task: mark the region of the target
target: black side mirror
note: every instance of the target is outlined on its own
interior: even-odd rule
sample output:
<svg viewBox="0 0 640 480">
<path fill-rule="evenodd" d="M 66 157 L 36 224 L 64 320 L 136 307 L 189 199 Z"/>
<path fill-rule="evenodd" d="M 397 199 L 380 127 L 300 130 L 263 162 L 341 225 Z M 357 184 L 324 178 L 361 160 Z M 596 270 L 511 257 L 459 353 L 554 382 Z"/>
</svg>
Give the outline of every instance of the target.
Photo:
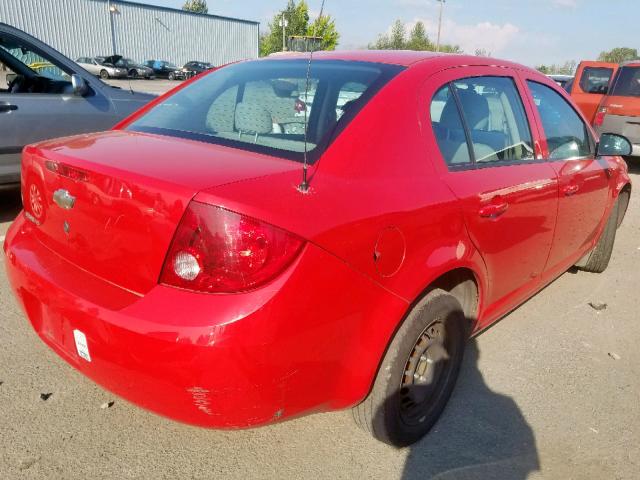
<svg viewBox="0 0 640 480">
<path fill-rule="evenodd" d="M 596 148 L 596 156 L 627 156 L 631 154 L 633 149 L 630 141 L 625 137 L 620 135 L 609 133 L 605 133 L 600 136 L 600 140 Z"/>
</svg>

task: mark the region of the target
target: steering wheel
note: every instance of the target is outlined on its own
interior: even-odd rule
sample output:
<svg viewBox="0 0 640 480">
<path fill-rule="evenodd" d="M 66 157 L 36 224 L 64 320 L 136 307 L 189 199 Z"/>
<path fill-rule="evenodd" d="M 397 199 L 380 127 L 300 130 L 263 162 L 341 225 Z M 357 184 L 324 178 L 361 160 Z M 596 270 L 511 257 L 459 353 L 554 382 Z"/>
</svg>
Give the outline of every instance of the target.
<svg viewBox="0 0 640 480">
<path fill-rule="evenodd" d="M 22 75 L 16 75 L 11 81 L 8 86 L 9 93 L 23 93 L 26 88 L 26 78 Z"/>
</svg>

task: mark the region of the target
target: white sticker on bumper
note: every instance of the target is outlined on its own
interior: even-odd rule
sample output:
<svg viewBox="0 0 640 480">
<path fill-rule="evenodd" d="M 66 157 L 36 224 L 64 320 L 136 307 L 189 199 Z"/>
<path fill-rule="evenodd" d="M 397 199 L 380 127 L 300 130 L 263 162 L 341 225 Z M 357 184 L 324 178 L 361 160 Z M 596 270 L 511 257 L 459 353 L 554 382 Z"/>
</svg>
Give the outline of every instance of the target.
<svg viewBox="0 0 640 480">
<path fill-rule="evenodd" d="M 89 351 L 87 339 L 84 333 L 79 330 L 74 330 L 73 333 L 76 347 L 78 355 L 86 361 L 91 362 L 91 359 Z"/>
</svg>

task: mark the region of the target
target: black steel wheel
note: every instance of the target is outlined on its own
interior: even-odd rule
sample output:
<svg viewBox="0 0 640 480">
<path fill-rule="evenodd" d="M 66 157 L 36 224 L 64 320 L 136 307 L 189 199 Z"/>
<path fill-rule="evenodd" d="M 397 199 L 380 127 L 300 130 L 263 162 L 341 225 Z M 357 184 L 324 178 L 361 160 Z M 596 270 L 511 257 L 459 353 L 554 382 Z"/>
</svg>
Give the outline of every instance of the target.
<svg viewBox="0 0 640 480">
<path fill-rule="evenodd" d="M 407 446 L 417 441 L 429 432 L 443 411 L 454 388 L 462 362 L 468 324 L 459 301 L 446 291 L 436 289 L 428 293 L 410 312 L 391 342 L 381 364 L 373 387 L 368 397 L 352 410 L 354 419 L 358 425 L 379 440 L 395 446 Z"/>
</svg>

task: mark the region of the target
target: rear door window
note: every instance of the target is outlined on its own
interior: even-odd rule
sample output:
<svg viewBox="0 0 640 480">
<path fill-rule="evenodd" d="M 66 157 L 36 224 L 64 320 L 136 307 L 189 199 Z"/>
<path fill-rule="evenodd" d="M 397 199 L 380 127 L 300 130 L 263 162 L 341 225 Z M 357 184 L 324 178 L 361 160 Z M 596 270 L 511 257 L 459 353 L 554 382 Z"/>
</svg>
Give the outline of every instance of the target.
<svg viewBox="0 0 640 480">
<path fill-rule="evenodd" d="M 640 97 L 640 67 L 622 67 L 619 71 L 615 82 L 610 93 L 613 97 L 614 96 Z"/>
<path fill-rule="evenodd" d="M 531 91 L 535 105 L 539 113 L 548 146 L 550 160 L 567 160 L 586 157 L 592 155 L 590 137 L 587 126 L 576 112 L 561 95 L 548 86 L 528 80 L 527 83 Z"/>
<path fill-rule="evenodd" d="M 607 92 L 609 83 L 613 73 L 613 69 L 604 67 L 584 67 L 579 83 L 581 88 L 585 93 L 598 94 L 606 94 Z"/>
<path fill-rule="evenodd" d="M 533 160 L 534 154 L 532 137 L 523 104 L 513 79 L 506 77 L 475 77 L 457 80 L 437 92 L 432 101 L 431 108 L 431 115 L 434 132 L 445 161 L 450 165 L 469 163 L 481 164 Z M 471 147 L 471 151 L 464 152 L 467 145 Z"/>
</svg>

